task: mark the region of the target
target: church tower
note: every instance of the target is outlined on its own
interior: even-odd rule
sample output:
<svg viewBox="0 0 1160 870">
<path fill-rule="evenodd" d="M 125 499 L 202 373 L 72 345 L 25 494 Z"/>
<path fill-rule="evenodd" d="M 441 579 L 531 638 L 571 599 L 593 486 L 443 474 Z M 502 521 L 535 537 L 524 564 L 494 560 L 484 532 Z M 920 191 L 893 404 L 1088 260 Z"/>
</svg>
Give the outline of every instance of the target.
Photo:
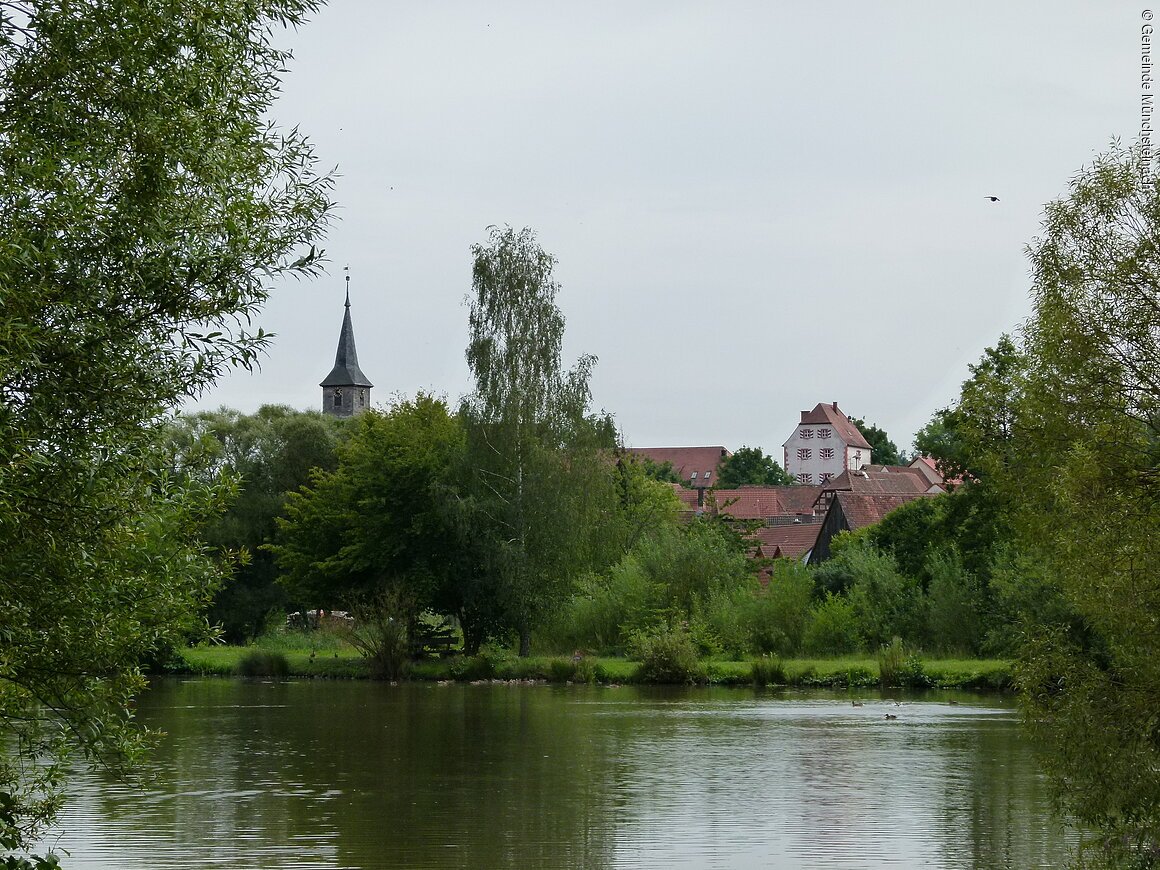
<svg viewBox="0 0 1160 870">
<path fill-rule="evenodd" d="M 350 417 L 370 406 L 370 391 L 373 386 L 359 368 L 350 310 L 348 274 L 344 317 L 342 323 L 334 366 L 330 373 L 320 384 L 323 392 L 322 411 L 333 416 Z"/>
</svg>

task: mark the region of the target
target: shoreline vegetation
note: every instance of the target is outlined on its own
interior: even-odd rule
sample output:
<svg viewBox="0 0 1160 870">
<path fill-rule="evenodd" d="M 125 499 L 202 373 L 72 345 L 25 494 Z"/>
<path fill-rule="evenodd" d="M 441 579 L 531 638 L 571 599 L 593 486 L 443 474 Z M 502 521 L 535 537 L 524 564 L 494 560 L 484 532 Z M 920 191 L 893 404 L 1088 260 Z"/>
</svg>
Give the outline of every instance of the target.
<svg viewBox="0 0 1160 870">
<path fill-rule="evenodd" d="M 488 648 L 476 656 L 456 655 L 413 662 L 404 679 L 415 681 L 532 681 L 553 683 L 628 684 L 690 684 L 816 688 L 912 688 L 1014 691 L 1011 663 L 1000 659 L 959 659 L 912 656 L 901 669 L 888 668 L 884 681 L 879 660 L 869 655 L 855 655 L 830 658 L 761 658 L 745 660 L 702 659 L 695 673 L 685 679 L 651 679 L 641 673 L 641 663 L 623 657 L 587 656 L 577 659 L 547 655 L 520 657 L 506 650 Z M 335 644 L 328 648 L 288 647 L 277 649 L 261 646 L 202 645 L 183 650 L 158 673 L 204 676 L 239 676 L 341 679 L 372 679 L 371 663 L 352 648 Z"/>
</svg>

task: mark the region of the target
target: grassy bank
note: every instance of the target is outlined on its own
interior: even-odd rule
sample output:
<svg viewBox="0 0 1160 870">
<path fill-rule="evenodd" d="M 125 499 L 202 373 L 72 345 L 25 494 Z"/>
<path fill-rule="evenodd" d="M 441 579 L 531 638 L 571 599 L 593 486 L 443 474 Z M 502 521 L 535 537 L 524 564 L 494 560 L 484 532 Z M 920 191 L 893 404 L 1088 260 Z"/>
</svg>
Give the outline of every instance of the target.
<svg viewBox="0 0 1160 870">
<path fill-rule="evenodd" d="M 489 652 L 473 657 L 458 656 L 413 663 L 410 679 L 470 681 L 487 680 L 543 680 L 557 682 L 635 683 L 639 663 L 623 658 L 587 658 L 576 664 L 570 658 L 537 656 L 522 659 L 503 652 Z M 352 648 L 336 643 L 325 648 L 279 644 L 276 649 L 264 644 L 260 646 L 203 646 L 184 650 L 174 670 L 187 674 L 232 676 L 243 673 L 247 663 L 260 666 L 252 675 L 262 675 L 261 663 L 284 658 L 284 670 L 266 671 L 272 675 L 318 678 L 369 679 L 367 663 Z M 881 684 L 878 660 L 864 657 L 741 661 L 702 661 L 694 681 L 722 685 L 779 685 L 799 687 L 875 687 Z M 919 658 L 917 666 L 895 676 L 891 683 L 899 687 L 1004 690 L 1012 688 L 1010 663 L 1000 660 Z"/>
</svg>

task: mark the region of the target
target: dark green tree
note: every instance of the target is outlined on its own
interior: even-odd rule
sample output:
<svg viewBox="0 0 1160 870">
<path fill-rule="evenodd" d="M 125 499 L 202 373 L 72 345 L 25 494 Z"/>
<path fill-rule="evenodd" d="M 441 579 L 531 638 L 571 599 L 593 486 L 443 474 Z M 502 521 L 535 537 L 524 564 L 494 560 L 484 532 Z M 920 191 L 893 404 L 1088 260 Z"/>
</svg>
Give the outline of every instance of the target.
<svg viewBox="0 0 1160 870">
<path fill-rule="evenodd" d="M 197 538 L 204 523 L 221 505 L 222 487 L 168 474 L 166 448 L 157 431 L 165 414 L 207 389 L 224 370 L 252 364 L 268 336 L 248 330 L 277 273 L 314 271 L 329 207 L 329 181 L 314 174 L 311 149 L 300 134 L 271 127 L 270 110 L 289 56 L 272 45 L 273 28 L 298 25 L 317 4 L 309 0 L 146 2 L 140 0 L 34 0 L 0 3 L 0 435 L 0 608 L 4 612 L 0 680 L 0 738 L 7 748 L 0 766 L 5 848 L 23 845 L 54 812 L 63 762 L 74 752 L 113 764 L 134 759 L 146 739 L 129 715 L 132 695 L 144 684 L 136 664 L 158 646 L 181 642 L 194 631 L 219 574 Z"/>
<path fill-rule="evenodd" d="M 797 484 L 796 479 L 792 477 L 770 456 L 764 453 L 760 447 L 743 446 L 722 461 L 718 471 L 717 489 L 733 489 L 746 485 L 772 486 Z"/>
<path fill-rule="evenodd" d="M 665 483 L 675 483 L 687 485 L 687 482 L 682 480 L 675 471 L 671 461 L 666 461 L 662 463 L 657 463 L 652 460 L 644 457 L 639 464 L 648 477 L 654 480 Z"/>
<path fill-rule="evenodd" d="M 350 421 L 348 438 L 337 448 L 338 466 L 334 471 L 315 470 L 310 484 L 289 495 L 272 550 L 292 598 L 313 607 L 347 609 L 387 592 L 412 617 L 427 609 L 464 617 L 457 585 L 461 575 L 453 522 L 454 478 L 462 463 L 464 428 L 442 400 L 421 393 L 412 400 L 400 401 L 384 411 L 367 410 Z"/>
<path fill-rule="evenodd" d="M 1062 806 L 1091 836 L 1085 861 L 1113 866 L 1155 867 L 1160 861 L 1160 742 L 1156 738 L 1156 689 L 1160 684 L 1160 622 L 1160 580 L 1155 569 L 1160 553 L 1160 342 L 1160 180 L 1150 159 L 1133 149 L 1117 146 L 1075 176 L 1065 197 L 1046 206 L 1042 234 L 1029 248 L 1033 271 L 1033 313 L 1024 330 L 1027 384 L 1015 415 L 1014 437 L 1019 489 L 1017 528 L 1020 549 L 1058 590 L 1070 613 L 1032 625 L 1018 670 L 1028 722 Z"/>
<path fill-rule="evenodd" d="M 220 627 L 225 641 L 242 644 L 260 634 L 272 613 L 284 613 L 288 604 L 283 587 L 276 583 L 277 573 L 272 554 L 263 546 L 271 541 L 288 493 L 310 482 L 313 469 L 332 470 L 337 466 L 336 447 L 345 420 L 310 411 L 296 411 L 284 406 L 265 405 L 252 415 L 229 409 L 178 416 L 170 426 L 169 437 L 174 446 L 177 470 L 209 481 L 222 474 L 236 478 L 239 494 L 222 515 L 209 523 L 203 533 L 205 543 L 215 550 L 243 554 L 233 567 L 233 573 L 215 595 L 208 614 L 211 623 Z"/>
<path fill-rule="evenodd" d="M 871 446 L 871 454 L 873 463 L 879 465 L 897 465 L 901 464 L 901 458 L 897 447 L 884 430 L 859 418 L 850 417 L 851 421 L 859 430 Z"/>
<path fill-rule="evenodd" d="M 463 528 L 472 549 L 481 556 L 478 582 L 493 593 L 508 626 L 519 635 L 521 656 L 529 654 L 532 629 L 569 594 L 573 580 L 598 559 L 599 517 L 607 514 L 615 496 L 612 481 L 615 430 L 608 418 L 589 414 L 589 374 L 596 359 L 586 355 L 568 372 L 560 362 L 565 319 L 554 301 L 559 288 L 551 276 L 555 260 L 539 246 L 531 230 L 491 229 L 488 245 L 474 245 L 473 288 L 470 298 L 468 361 L 476 386 L 461 408 L 468 436 Z"/>
<path fill-rule="evenodd" d="M 966 477 L 976 481 L 1003 475 L 1016 459 L 1018 445 L 1022 443 L 1016 430 L 1019 409 L 1026 393 L 1026 356 L 1011 337 L 1003 334 L 994 347 L 986 348 L 979 362 L 969 366 L 970 376 L 963 384 L 959 400 L 954 406 L 938 411 L 927 426 L 916 435 L 915 448 L 919 453 L 933 457 L 946 478 Z"/>
</svg>

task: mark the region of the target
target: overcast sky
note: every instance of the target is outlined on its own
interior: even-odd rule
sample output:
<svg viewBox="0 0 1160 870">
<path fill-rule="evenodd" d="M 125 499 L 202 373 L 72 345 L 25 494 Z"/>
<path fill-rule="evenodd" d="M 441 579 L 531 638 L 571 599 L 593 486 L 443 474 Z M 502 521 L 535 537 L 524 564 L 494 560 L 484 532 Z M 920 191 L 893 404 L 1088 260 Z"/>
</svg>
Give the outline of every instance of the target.
<svg viewBox="0 0 1160 870">
<path fill-rule="evenodd" d="M 614 414 L 629 446 L 758 445 L 778 458 L 801 410 L 829 400 L 881 427 L 904 449 L 935 410 L 955 400 L 969 363 L 1029 314 L 1026 245 L 1037 234 L 1043 203 L 1064 194 L 1068 179 L 1116 136 L 1134 141 L 1140 129 L 1141 16 L 1149 6 L 1137 2 L 949 3 L 632 2 L 540 3 L 333 1 L 307 27 L 284 38 L 296 53 L 275 115 L 310 134 L 322 164 L 337 167 L 337 221 L 326 243 L 330 275 L 276 287 L 261 324 L 278 336 L 259 373 L 230 375 L 195 407 L 255 409 L 266 401 L 316 409 L 333 359 L 342 316 L 344 266 L 350 266 L 352 311 L 361 368 L 375 385 L 375 403 L 425 390 L 456 400 L 471 388 L 464 356 L 472 244 L 484 241 L 488 225 L 531 226 L 558 264 L 568 363 L 583 352 L 600 358 L 592 380 L 594 404 Z"/>
</svg>

